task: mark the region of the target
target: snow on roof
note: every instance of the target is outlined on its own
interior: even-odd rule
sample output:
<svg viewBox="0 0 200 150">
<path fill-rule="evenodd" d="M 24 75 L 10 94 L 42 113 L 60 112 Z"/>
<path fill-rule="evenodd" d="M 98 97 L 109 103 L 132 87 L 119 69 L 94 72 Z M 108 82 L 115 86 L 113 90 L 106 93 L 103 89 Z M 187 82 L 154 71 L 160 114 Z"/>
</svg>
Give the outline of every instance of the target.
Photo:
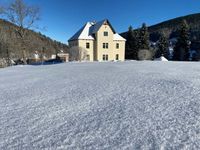
<svg viewBox="0 0 200 150">
<path fill-rule="evenodd" d="M 83 39 L 94 40 L 93 36 L 92 35 L 96 33 L 105 22 L 109 24 L 113 32 L 116 33 L 114 29 L 111 25 L 109 21 L 106 19 L 103 20 L 96 23 L 92 22 L 88 22 L 76 33 L 68 40 L 70 41 L 74 40 Z M 113 37 L 116 38 L 116 40 L 126 40 L 124 39 L 119 35 L 118 34 Z"/>
<path fill-rule="evenodd" d="M 70 41 L 80 39 L 85 39 L 94 40 L 94 39 L 91 34 L 90 32 L 90 28 L 93 24 L 90 22 L 87 23 L 75 34 L 68 40 Z"/>
<path fill-rule="evenodd" d="M 125 41 L 127 40 L 123 38 L 123 37 L 116 33 L 115 35 L 114 33 L 114 39 L 112 40 L 119 41 Z"/>
<path fill-rule="evenodd" d="M 153 59 L 156 61 L 169 61 L 163 56 L 162 56 L 159 58 Z"/>
</svg>

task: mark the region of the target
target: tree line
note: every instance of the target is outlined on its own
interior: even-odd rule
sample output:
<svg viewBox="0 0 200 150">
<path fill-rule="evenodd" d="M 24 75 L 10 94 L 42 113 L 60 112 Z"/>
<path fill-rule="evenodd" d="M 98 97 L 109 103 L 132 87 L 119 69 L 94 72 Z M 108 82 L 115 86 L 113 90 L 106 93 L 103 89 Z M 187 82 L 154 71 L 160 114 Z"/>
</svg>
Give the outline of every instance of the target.
<svg viewBox="0 0 200 150">
<path fill-rule="evenodd" d="M 127 38 L 126 47 L 126 59 L 133 59 L 137 60 L 146 59 L 151 59 L 158 58 L 162 56 L 166 57 L 168 59 L 171 59 L 177 61 L 188 61 L 190 57 L 189 53 L 190 49 L 190 43 L 191 45 L 190 38 L 190 32 L 189 27 L 186 21 L 184 19 L 182 22 L 179 27 L 178 25 L 177 32 L 177 36 L 175 44 L 173 46 L 173 52 L 171 55 L 169 49 L 170 44 L 169 37 L 168 37 L 163 33 L 165 32 L 160 32 L 158 41 L 154 43 L 149 41 L 149 34 L 147 24 L 143 23 L 141 28 L 135 30 L 130 26 L 127 33 L 126 40 Z M 172 57 L 170 58 L 170 54 Z"/>
</svg>

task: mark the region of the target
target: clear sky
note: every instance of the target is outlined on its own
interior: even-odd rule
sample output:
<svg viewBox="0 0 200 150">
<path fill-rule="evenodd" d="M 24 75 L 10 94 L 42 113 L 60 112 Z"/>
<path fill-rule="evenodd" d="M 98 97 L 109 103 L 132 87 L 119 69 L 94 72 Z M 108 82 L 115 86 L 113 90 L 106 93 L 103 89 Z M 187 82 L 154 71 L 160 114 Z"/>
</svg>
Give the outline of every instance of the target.
<svg viewBox="0 0 200 150">
<path fill-rule="evenodd" d="M 42 27 L 46 27 L 46 30 L 41 32 L 46 35 L 56 40 L 66 43 L 68 39 L 88 21 L 99 21 L 108 18 L 116 31 L 120 33 L 126 31 L 131 24 L 135 28 L 139 28 L 144 21 L 147 25 L 151 25 L 156 24 L 163 21 L 177 17 L 200 12 L 200 0 L 26 0 L 24 1 L 31 4 L 38 5 L 41 9 L 41 19 L 38 25 Z M 0 0 L 0 3 L 7 3 L 12 0 Z"/>
</svg>

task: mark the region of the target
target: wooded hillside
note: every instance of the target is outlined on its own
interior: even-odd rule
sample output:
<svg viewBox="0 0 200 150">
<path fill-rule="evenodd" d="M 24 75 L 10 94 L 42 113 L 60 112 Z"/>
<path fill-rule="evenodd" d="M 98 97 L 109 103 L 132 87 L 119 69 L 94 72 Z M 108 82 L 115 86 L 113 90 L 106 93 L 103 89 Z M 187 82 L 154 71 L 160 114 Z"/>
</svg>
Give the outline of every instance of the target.
<svg viewBox="0 0 200 150">
<path fill-rule="evenodd" d="M 183 20 L 184 20 L 188 23 L 190 30 L 190 39 L 193 43 L 192 47 L 193 47 L 196 49 L 200 49 L 200 13 L 196 14 L 194 14 L 181 17 L 180 17 L 163 22 L 152 26 L 148 27 L 148 30 L 150 34 L 150 40 L 154 42 L 158 41 L 161 32 L 163 33 L 170 39 L 177 37 L 177 29 L 180 25 Z M 125 37 L 127 36 L 127 32 L 125 32 L 121 34 L 124 38 Z"/>
<path fill-rule="evenodd" d="M 58 52 L 62 50 L 62 51 L 66 52 L 68 51 L 68 47 L 67 45 L 57 41 L 53 40 L 50 38 L 43 35 L 39 32 L 38 33 L 31 30 L 29 30 L 25 33 L 27 34 L 25 39 L 24 42 L 22 42 L 19 36 L 16 32 L 18 27 L 15 25 L 5 20 L 1 19 L 0 20 L 0 56 L 1 58 L 5 58 L 6 57 L 8 52 L 9 52 L 10 58 L 13 59 L 20 59 L 22 55 L 22 50 L 24 50 L 27 58 L 32 58 L 37 50 L 38 54 L 42 53 L 48 58 L 50 58 L 52 54 L 56 54 Z"/>
</svg>

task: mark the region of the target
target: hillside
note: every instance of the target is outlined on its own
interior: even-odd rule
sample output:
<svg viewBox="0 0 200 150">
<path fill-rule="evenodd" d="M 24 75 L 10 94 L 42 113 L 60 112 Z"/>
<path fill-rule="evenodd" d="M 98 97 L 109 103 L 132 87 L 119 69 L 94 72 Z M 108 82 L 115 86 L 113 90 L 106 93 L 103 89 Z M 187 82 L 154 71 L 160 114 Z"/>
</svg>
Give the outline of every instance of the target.
<svg viewBox="0 0 200 150">
<path fill-rule="evenodd" d="M 17 26 L 9 22 L 2 19 L 0 19 L 0 58 L 5 57 L 7 48 L 13 60 L 14 59 L 21 58 L 22 54 L 22 49 L 26 50 L 25 51 L 26 57 L 31 58 L 35 52 L 36 51 L 38 51 L 38 53 L 42 53 L 42 50 L 46 57 L 50 57 L 51 55 L 56 53 L 56 52 L 61 50 L 66 51 L 68 50 L 68 46 L 43 35 L 40 32 L 38 33 L 31 30 L 28 30 L 26 38 L 24 44 L 22 44 L 22 42 L 17 33 L 16 32 Z"/>
<path fill-rule="evenodd" d="M 180 24 L 182 20 L 186 20 L 190 28 L 191 36 L 191 40 L 194 42 L 200 42 L 200 13 L 196 14 L 194 14 L 186 16 L 180 17 L 163 22 L 155 25 L 151 26 L 148 28 L 150 33 L 150 40 L 153 41 L 157 41 L 159 37 L 159 33 L 162 32 L 164 32 L 169 38 L 173 38 L 177 36 L 176 32 L 177 28 Z M 126 37 L 126 34 L 127 32 L 123 33 L 122 32 L 122 36 Z"/>
<path fill-rule="evenodd" d="M 58 65 L 42 66 L 22 66 L 10 67 L 0 70 L 0 150 L 18 149 L 23 150 L 47 149 L 84 150 L 126 150 L 143 149 L 147 150 L 181 149 L 200 149 L 200 99 L 199 101 L 200 93 L 199 63 L 179 62 L 150 62 L 134 61 L 130 62 L 84 63 L 67 63 Z"/>
<path fill-rule="evenodd" d="M 149 27 L 149 31 L 151 34 L 151 40 L 155 41 L 156 40 L 156 34 L 162 31 L 171 38 L 175 37 L 176 36 L 176 32 L 177 28 L 180 24 L 182 20 L 186 20 L 190 28 L 191 36 L 192 41 L 196 41 L 194 40 L 200 41 L 200 13 L 196 14 L 194 14 L 177 18 L 167 21 Z"/>
</svg>

